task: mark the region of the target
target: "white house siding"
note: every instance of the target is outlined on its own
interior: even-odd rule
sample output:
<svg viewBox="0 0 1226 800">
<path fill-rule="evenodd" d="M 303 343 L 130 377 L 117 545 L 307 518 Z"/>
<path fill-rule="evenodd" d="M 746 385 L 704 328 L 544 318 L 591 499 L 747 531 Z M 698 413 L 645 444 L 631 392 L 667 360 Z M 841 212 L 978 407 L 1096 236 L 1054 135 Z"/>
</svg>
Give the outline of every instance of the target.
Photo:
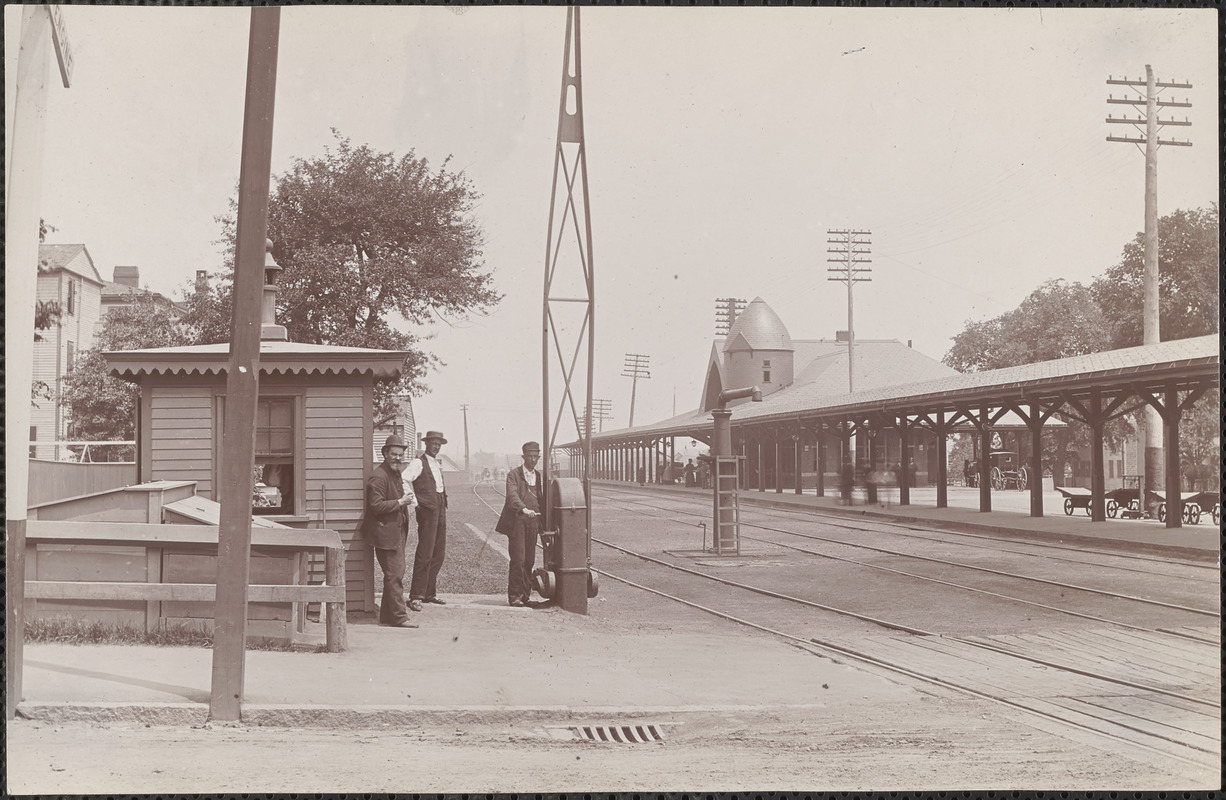
<svg viewBox="0 0 1226 800">
<path fill-rule="evenodd" d="M 39 332 L 44 341 L 34 343 L 32 380 L 44 382 L 52 391 L 52 399 L 38 399 L 38 407 L 31 409 L 31 425 L 37 427 L 37 441 L 44 442 L 67 438 L 67 417 L 60 404 L 60 381 L 67 368 L 68 343 L 73 343 L 77 354 L 93 346 L 101 306 L 101 285 L 87 276 L 94 271 L 83 251 L 61 269 L 38 275 L 35 294 L 39 301 L 57 301 L 62 311 L 58 326 Z M 78 291 L 73 315 L 67 314 L 68 281 L 78 281 Z M 60 455 L 51 446 L 38 446 L 35 454 L 37 458 L 55 459 Z"/>
<path fill-rule="evenodd" d="M 148 433 L 152 455 L 150 480 L 191 480 L 197 482 L 197 493 L 214 500 L 212 483 L 213 465 L 212 395 L 197 388 L 178 389 L 160 386 L 153 393 L 151 400 L 151 429 Z"/>
<path fill-rule="evenodd" d="M 373 610 L 365 608 L 371 588 L 370 548 L 355 540 L 363 508 L 364 477 L 369 458 L 365 447 L 363 390 L 362 386 L 323 386 L 309 388 L 304 396 L 305 468 L 305 490 L 306 512 L 312 521 L 324 519 L 323 493 L 326 485 L 326 527 L 339 533 L 347 548 L 346 577 L 348 610 L 352 611 Z"/>
</svg>

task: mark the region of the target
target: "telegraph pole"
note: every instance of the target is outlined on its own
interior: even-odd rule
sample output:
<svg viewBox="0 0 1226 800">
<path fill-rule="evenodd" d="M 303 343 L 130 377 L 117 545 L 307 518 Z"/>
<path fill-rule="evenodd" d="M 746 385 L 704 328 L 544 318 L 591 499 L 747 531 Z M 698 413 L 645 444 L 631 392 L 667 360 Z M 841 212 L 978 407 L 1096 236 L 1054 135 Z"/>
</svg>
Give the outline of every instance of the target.
<svg viewBox="0 0 1226 800">
<path fill-rule="evenodd" d="M 465 472 L 470 474 L 468 429 L 467 420 L 467 414 L 468 404 L 462 404 L 461 407 L 463 413 L 464 441 L 464 466 Z"/>
<path fill-rule="evenodd" d="M 611 408 L 611 401 L 607 399 L 601 399 L 593 398 L 593 417 L 599 421 L 599 430 L 603 431 L 603 421 L 612 419 Z"/>
<path fill-rule="evenodd" d="M 649 379 L 649 355 L 626 353 L 622 376 L 632 378 L 632 391 L 628 427 L 633 427 L 635 400 L 638 378 Z"/>
<path fill-rule="evenodd" d="M 871 259 L 861 257 L 869 255 L 871 240 L 864 238 L 872 235 L 870 230 L 827 229 L 828 243 L 835 247 L 828 247 L 827 252 L 836 255 L 826 260 L 842 266 L 828 268 L 828 272 L 834 273 L 833 277 L 828 277 L 828 281 L 844 282 L 847 286 L 848 310 L 848 363 L 849 391 L 854 392 L 855 343 L 853 317 L 853 285 L 857 282 L 869 282 L 872 278 L 865 276 L 872 268 L 857 265 L 871 263 Z"/>
<path fill-rule="evenodd" d="M 1158 258 L 1159 242 L 1157 200 L 1157 151 L 1161 145 L 1191 147 L 1190 141 L 1160 139 L 1159 129 L 1166 126 L 1185 127 L 1192 125 L 1189 120 L 1159 119 L 1159 108 L 1191 108 L 1190 101 L 1159 100 L 1160 91 L 1166 89 L 1191 89 L 1192 85 L 1186 82 L 1164 82 L 1156 80 L 1151 65 L 1146 64 L 1146 80 L 1116 79 L 1110 75 L 1107 84 L 1145 90 L 1145 96 L 1115 98 L 1110 94 L 1107 103 L 1145 108 L 1145 115 L 1134 118 L 1108 116 L 1106 123 L 1132 125 L 1137 131 L 1137 136 L 1108 136 L 1106 140 L 1144 146 L 1145 164 L 1143 319 L 1143 345 L 1156 344 L 1160 341 L 1159 266 Z M 1141 456 L 1138 460 L 1141 487 L 1145 493 L 1142 504 L 1148 506 L 1153 493 L 1163 482 L 1162 474 L 1164 462 L 1162 424 L 1157 411 L 1146 405 L 1138 435 Z"/>
<path fill-rule="evenodd" d="M 727 336 L 735 323 L 736 319 L 748 303 L 742 298 L 716 298 L 716 336 Z"/>
</svg>

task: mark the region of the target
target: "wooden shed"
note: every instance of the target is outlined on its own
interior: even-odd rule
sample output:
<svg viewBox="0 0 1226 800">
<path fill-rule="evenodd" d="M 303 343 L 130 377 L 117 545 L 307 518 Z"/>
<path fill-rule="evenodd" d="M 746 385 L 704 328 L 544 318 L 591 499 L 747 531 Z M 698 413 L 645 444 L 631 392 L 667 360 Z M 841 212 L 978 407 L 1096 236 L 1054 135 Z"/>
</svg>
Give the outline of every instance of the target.
<svg viewBox="0 0 1226 800">
<path fill-rule="evenodd" d="M 373 552 L 356 534 L 363 507 L 364 482 L 375 466 L 369 454 L 374 430 L 374 384 L 400 378 L 407 352 L 294 343 L 271 337 L 261 341 L 259 395 L 256 423 L 256 473 L 253 477 L 253 513 L 296 528 L 327 528 L 339 532 L 346 546 L 347 605 L 351 614 L 375 612 Z M 141 386 L 137 428 L 137 481 L 195 481 L 199 495 L 217 500 L 229 345 L 223 344 L 112 352 L 106 354 L 110 374 Z"/>
</svg>

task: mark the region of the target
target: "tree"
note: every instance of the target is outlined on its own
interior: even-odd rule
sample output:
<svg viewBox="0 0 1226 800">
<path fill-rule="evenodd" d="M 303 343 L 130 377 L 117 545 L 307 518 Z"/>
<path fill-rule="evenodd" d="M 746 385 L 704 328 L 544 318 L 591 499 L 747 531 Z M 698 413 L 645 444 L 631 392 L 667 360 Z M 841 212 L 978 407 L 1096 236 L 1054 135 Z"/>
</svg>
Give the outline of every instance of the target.
<svg viewBox="0 0 1226 800">
<path fill-rule="evenodd" d="M 1159 316 L 1160 340 L 1168 341 L 1215 333 L 1219 330 L 1218 252 L 1219 218 L 1217 203 L 1208 208 L 1178 211 L 1159 220 Z M 1093 296 L 1109 321 L 1113 348 L 1136 346 L 1143 343 L 1144 234 L 1139 232 L 1133 241 L 1125 245 L 1120 262 L 1107 269 L 1092 285 Z"/>
<path fill-rule="evenodd" d="M 1056 279 L 1044 283 L 1023 300 L 1018 308 L 992 319 L 981 322 L 967 321 L 965 330 L 953 338 L 953 346 L 943 359 L 944 363 L 962 372 L 1001 368 L 1098 352 L 1111 347 L 1108 325 L 1089 288 L 1079 283 Z"/>
<path fill-rule="evenodd" d="M 483 235 L 472 214 L 480 196 L 464 173 L 448 170 L 449 158 L 436 170 L 412 152 L 400 157 L 353 144 L 334 129 L 335 147 L 312 159 L 296 159 L 288 172 L 274 178 L 269 207 L 268 236 L 274 242 L 273 257 L 282 268 L 277 317 L 295 342 L 407 350 L 404 376 L 397 385 L 383 384 L 378 391 L 381 410 L 393 393 L 423 393 L 427 368 L 440 362 L 420 347 L 420 338 L 404 329 L 406 325 L 423 325 L 436 316 L 444 319 L 489 311 L 500 299 L 482 262 Z M 229 214 L 219 218 L 229 261 L 229 281 L 211 295 L 215 307 L 229 303 L 236 227 L 236 205 L 232 202 Z"/>
<path fill-rule="evenodd" d="M 168 305 L 149 294 L 134 292 L 128 305 L 110 311 L 104 319 L 94 347 L 80 353 L 72 370 L 62 380 L 61 402 L 67 409 L 75 437 L 84 440 L 130 440 L 134 438 L 139 389 L 135 385 L 109 375 L 103 353 L 111 351 L 187 345 L 195 342 L 195 332 L 173 316 Z M 130 452 L 117 457 L 131 456 Z"/>
<path fill-rule="evenodd" d="M 1109 325 L 1088 287 L 1058 279 L 1043 283 L 1015 309 L 992 319 L 981 322 L 968 321 L 965 330 L 953 338 L 953 345 L 942 361 L 961 372 L 996 369 L 1098 352 L 1111 348 Z M 1090 432 L 1087 426 L 1059 413 L 1055 417 L 1067 424 L 1048 428 L 1043 439 L 1043 463 L 1059 483 L 1063 482 L 1067 467 L 1072 466 L 1075 475 L 1079 452 L 1090 445 Z M 1132 424 L 1117 418 L 1105 426 L 1104 439 L 1115 448 L 1132 432 Z"/>
</svg>

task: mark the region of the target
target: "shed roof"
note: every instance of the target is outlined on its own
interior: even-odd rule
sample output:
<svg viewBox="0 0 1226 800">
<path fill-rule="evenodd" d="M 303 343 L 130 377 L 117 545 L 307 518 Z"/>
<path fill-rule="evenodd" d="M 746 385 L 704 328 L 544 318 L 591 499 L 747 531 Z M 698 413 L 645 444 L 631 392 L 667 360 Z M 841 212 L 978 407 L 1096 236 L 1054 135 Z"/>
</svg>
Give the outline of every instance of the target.
<svg viewBox="0 0 1226 800">
<path fill-rule="evenodd" d="M 371 375 L 377 380 L 397 380 L 402 373 L 409 352 L 276 341 L 260 341 L 260 370 L 262 374 L 298 374 Z M 225 375 L 229 360 L 229 342 L 215 344 L 105 352 L 104 356 L 108 362 L 110 375 L 139 383 L 147 375 Z"/>
<path fill-rule="evenodd" d="M 1217 334 L 1203 336 L 973 373 L 954 373 L 946 377 L 866 388 L 850 393 L 826 393 L 820 380 L 802 384 L 798 383 L 767 396 L 760 402 L 737 406 L 734 422 L 741 423 L 769 420 L 828 410 L 834 412 L 865 406 L 944 404 L 954 395 L 964 398 L 981 394 L 986 397 L 1016 390 L 1018 398 L 1028 388 L 1042 386 L 1051 392 L 1061 385 L 1070 386 L 1117 380 L 1123 376 L 1135 376 L 1140 379 L 1192 366 L 1201 371 L 1220 362 L 1220 340 Z M 679 432 L 683 429 L 710 426 L 710 411 L 694 410 L 659 422 L 595 434 L 592 440 L 617 439 L 643 434 Z"/>
</svg>

